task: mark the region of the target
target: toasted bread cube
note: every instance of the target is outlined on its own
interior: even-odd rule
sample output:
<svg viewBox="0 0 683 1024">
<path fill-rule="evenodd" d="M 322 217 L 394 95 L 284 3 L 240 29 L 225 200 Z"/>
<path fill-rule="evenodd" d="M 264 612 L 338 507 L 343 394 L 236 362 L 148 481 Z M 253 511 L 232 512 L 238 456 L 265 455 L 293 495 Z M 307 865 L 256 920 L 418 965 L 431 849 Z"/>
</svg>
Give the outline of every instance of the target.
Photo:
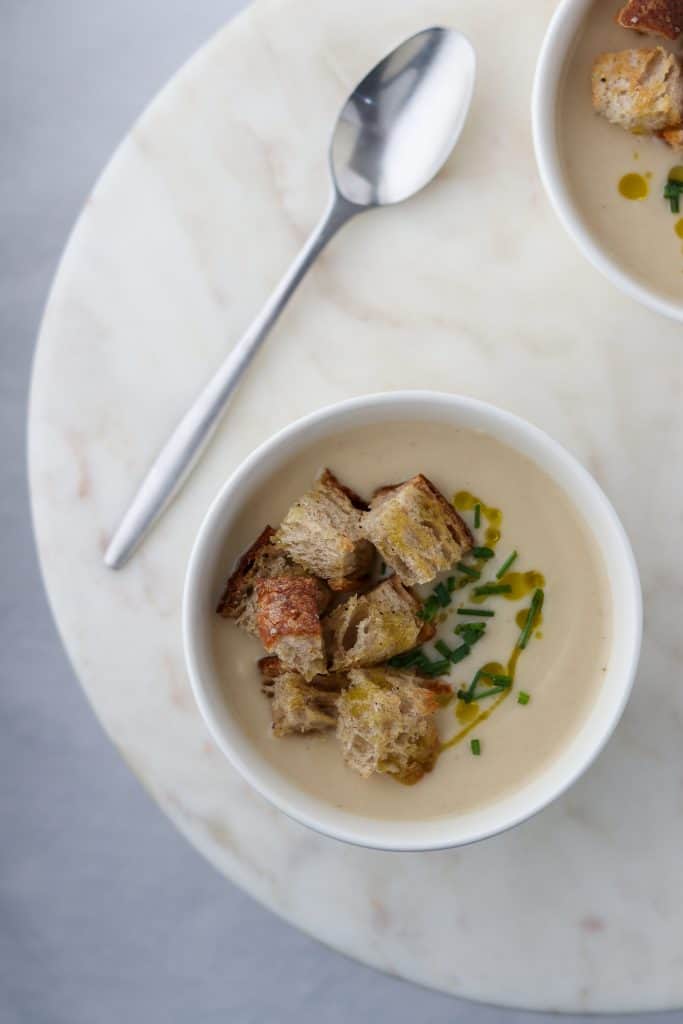
<svg viewBox="0 0 683 1024">
<path fill-rule="evenodd" d="M 376 665 L 419 644 L 424 623 L 418 616 L 420 602 L 400 581 L 397 576 L 391 576 L 363 594 L 354 594 L 328 614 L 323 620 L 325 643 L 329 663 L 333 670 Z"/>
<path fill-rule="evenodd" d="M 625 28 L 631 29 L 643 33 L 662 36 L 671 40 L 677 40 L 683 29 L 683 0 L 628 0 L 624 7 L 618 12 L 617 19 L 618 24 Z"/>
<path fill-rule="evenodd" d="M 295 562 L 311 573 L 326 579 L 333 590 L 343 590 L 351 588 L 369 573 L 373 556 L 372 547 L 362 535 L 360 526 L 362 509 L 366 507 L 360 498 L 339 482 L 329 470 L 325 470 L 313 489 L 296 501 L 288 511 L 275 537 L 275 543 Z"/>
<path fill-rule="evenodd" d="M 278 676 L 284 673 L 285 669 L 279 658 L 275 655 L 268 655 L 258 660 L 257 666 L 261 676 L 264 693 L 270 687 Z M 267 694 L 272 697 L 272 692 Z"/>
<path fill-rule="evenodd" d="M 294 734 L 322 732 L 334 727 L 337 719 L 338 692 L 319 688 L 309 683 L 297 672 L 286 671 L 276 677 L 272 685 L 272 702 L 271 709 L 273 734 L 278 737 Z"/>
<path fill-rule="evenodd" d="M 261 677 L 263 693 L 270 698 L 273 694 L 275 680 L 288 671 L 277 656 L 270 655 L 259 659 L 257 664 Z M 346 674 L 341 672 L 328 672 L 316 676 L 310 681 L 310 685 L 321 691 L 339 693 L 348 683 L 348 678 Z"/>
<path fill-rule="evenodd" d="M 318 581 L 309 576 L 299 577 L 277 577 L 256 581 L 257 609 L 257 622 L 260 639 L 268 654 L 275 654 L 286 668 L 299 672 L 307 681 L 326 670 L 323 646 L 323 638 L 320 620 L 320 594 Z"/>
<path fill-rule="evenodd" d="M 381 488 L 372 499 L 370 510 L 363 518 L 363 529 L 366 536 L 376 547 L 384 560 L 397 574 L 404 584 L 411 585 L 430 582 L 441 572 L 451 568 L 473 544 L 473 537 L 466 523 L 433 484 L 422 474 L 402 484 Z"/>
<path fill-rule="evenodd" d="M 602 54 L 595 59 L 592 75 L 592 96 L 594 109 L 611 123 L 637 134 L 658 132 L 679 126 L 683 120 L 683 83 L 680 59 L 660 47 L 648 49 L 633 49 Z"/>
<path fill-rule="evenodd" d="M 305 569 L 295 563 L 278 547 L 272 542 L 276 531 L 267 525 L 254 543 L 240 558 L 236 568 L 229 578 L 216 610 L 221 616 L 235 620 L 239 626 L 258 638 L 258 627 L 256 619 L 256 581 L 273 577 L 303 577 L 307 575 Z M 325 610 L 331 595 L 323 583 L 318 580 L 321 605 L 321 612 Z"/>
<path fill-rule="evenodd" d="M 385 668 L 353 669 L 349 674 L 350 684 L 338 699 L 337 735 L 346 764 L 366 779 L 374 773 L 385 773 L 406 784 L 415 783 L 434 766 L 438 752 L 439 741 L 434 717 L 439 697 L 420 685 L 420 679 L 409 673 Z"/>
</svg>

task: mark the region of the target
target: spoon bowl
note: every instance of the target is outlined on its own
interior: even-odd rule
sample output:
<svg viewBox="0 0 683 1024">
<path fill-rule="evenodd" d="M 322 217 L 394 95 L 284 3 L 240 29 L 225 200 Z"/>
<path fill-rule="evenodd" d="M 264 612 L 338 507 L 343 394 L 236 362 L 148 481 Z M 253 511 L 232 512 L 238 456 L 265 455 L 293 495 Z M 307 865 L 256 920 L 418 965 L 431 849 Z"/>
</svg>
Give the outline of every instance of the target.
<svg viewBox="0 0 683 1024">
<path fill-rule="evenodd" d="M 330 166 L 336 188 L 346 201 L 364 207 L 393 204 L 409 198 L 430 182 L 447 160 L 464 126 L 473 93 L 476 69 L 475 52 L 468 39 L 455 30 L 435 27 L 419 32 L 400 45 L 371 70 L 355 88 L 342 108 L 334 130 L 330 150 Z"/>
</svg>

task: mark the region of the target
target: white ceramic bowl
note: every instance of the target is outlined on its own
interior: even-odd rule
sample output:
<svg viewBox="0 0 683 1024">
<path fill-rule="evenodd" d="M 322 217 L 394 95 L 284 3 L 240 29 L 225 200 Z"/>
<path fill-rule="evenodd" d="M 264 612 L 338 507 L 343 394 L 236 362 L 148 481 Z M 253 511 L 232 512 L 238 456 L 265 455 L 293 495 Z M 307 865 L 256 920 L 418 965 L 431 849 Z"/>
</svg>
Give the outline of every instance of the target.
<svg viewBox="0 0 683 1024">
<path fill-rule="evenodd" d="M 252 453 L 221 489 L 203 521 L 190 558 L 184 591 L 183 628 L 187 666 L 197 703 L 217 744 L 254 788 L 285 813 L 316 830 L 353 843 L 391 850 L 426 850 L 461 845 L 498 833 L 528 818 L 557 797 L 583 773 L 607 741 L 621 715 L 631 689 L 639 656 L 642 616 L 639 577 L 630 544 L 612 506 L 588 472 L 558 443 L 522 419 L 473 399 L 429 392 L 397 392 L 357 398 L 316 412 L 287 427 Z M 611 594 L 613 625 L 613 650 L 599 695 L 581 730 L 553 762 L 523 788 L 489 806 L 463 814 L 418 821 L 377 820 L 346 812 L 309 794 L 281 775 L 259 752 L 229 713 L 212 661 L 210 638 L 216 603 L 224 578 L 216 570 L 239 507 L 299 449 L 332 436 L 342 428 L 397 421 L 445 424 L 485 432 L 532 459 L 570 495 L 604 555 Z"/>
<path fill-rule="evenodd" d="M 540 175 L 549 198 L 563 226 L 589 261 L 621 290 L 644 305 L 662 314 L 679 321 L 683 321 L 683 301 L 679 303 L 670 301 L 626 271 L 605 249 L 600 238 L 587 226 L 571 194 L 562 165 L 558 134 L 561 130 L 557 112 L 559 91 L 566 64 L 583 21 L 595 0 L 561 0 L 552 18 L 542 46 L 535 73 L 532 98 L 532 120 L 534 147 Z"/>
</svg>

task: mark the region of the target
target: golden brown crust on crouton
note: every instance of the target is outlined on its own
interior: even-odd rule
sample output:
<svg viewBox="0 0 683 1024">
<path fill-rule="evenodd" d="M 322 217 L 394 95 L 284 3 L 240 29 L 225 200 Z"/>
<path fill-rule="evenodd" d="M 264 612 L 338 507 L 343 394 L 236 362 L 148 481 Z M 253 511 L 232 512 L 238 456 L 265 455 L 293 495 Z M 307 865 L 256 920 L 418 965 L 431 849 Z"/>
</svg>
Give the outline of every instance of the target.
<svg viewBox="0 0 683 1024">
<path fill-rule="evenodd" d="M 336 476 L 327 468 L 321 474 L 320 481 L 323 485 L 334 488 L 343 493 L 350 500 L 353 507 L 361 511 L 366 511 L 368 508 L 368 503 L 362 498 L 352 489 L 346 485 L 342 484 Z"/>
<path fill-rule="evenodd" d="M 659 35 L 672 40 L 676 40 L 683 29 L 683 0 L 629 0 L 618 13 L 616 19 L 619 25 L 625 28 L 648 34 Z"/>
<path fill-rule="evenodd" d="M 332 589 L 339 590 L 356 589 L 360 581 L 370 573 L 373 557 L 372 545 L 363 537 L 361 530 L 361 510 L 365 505 L 358 495 L 343 485 L 329 470 L 325 470 L 312 489 L 303 495 L 289 508 L 273 540 L 289 557 L 309 572 L 331 582 Z"/>
<path fill-rule="evenodd" d="M 269 655 L 257 660 L 257 667 L 264 681 L 272 681 L 285 670 L 279 658 L 275 655 Z"/>
<path fill-rule="evenodd" d="M 467 551 L 473 546 L 474 538 L 468 525 L 451 504 L 427 477 L 420 474 L 417 479 L 421 488 L 432 495 L 441 506 L 450 531 L 453 537 L 460 545 L 463 551 Z"/>
<path fill-rule="evenodd" d="M 317 675 L 311 681 L 311 685 L 321 691 L 339 693 L 348 686 L 348 675 L 344 672 L 328 672 L 328 673 Z"/>
<path fill-rule="evenodd" d="M 275 679 L 272 686 L 272 699 L 271 710 L 273 734 L 278 738 L 289 735 L 322 732 L 335 726 L 337 718 L 338 693 L 317 688 L 304 680 L 300 675 L 294 672 L 285 672 Z"/>
<path fill-rule="evenodd" d="M 416 646 L 418 646 L 432 639 L 437 634 L 437 626 L 432 622 L 424 622 L 418 636 Z"/>
<path fill-rule="evenodd" d="M 287 671 L 280 658 L 276 656 L 270 655 L 258 660 L 257 664 L 261 677 L 263 691 L 268 697 L 272 696 L 273 682 Z M 309 685 L 322 691 L 340 693 L 348 684 L 348 677 L 346 673 L 340 672 L 331 672 L 314 676 L 310 681 Z"/>
<path fill-rule="evenodd" d="M 240 558 L 236 568 L 229 578 L 216 610 L 218 614 L 228 618 L 235 618 L 239 615 L 247 587 L 252 584 L 253 571 L 275 534 L 275 530 L 269 525 L 268 524 L 254 542 Z"/>
<path fill-rule="evenodd" d="M 674 150 L 683 151 L 683 128 L 677 128 L 667 129 L 659 133 L 661 139 Z"/>
<path fill-rule="evenodd" d="M 411 479 L 400 484 L 385 486 L 375 491 L 373 495 L 373 506 L 376 498 L 380 499 L 398 490 L 407 484 L 411 484 L 436 501 L 440 507 L 448 528 L 454 538 L 460 545 L 464 552 L 469 550 L 475 541 L 469 527 L 453 506 L 430 480 L 421 473 Z"/>
<path fill-rule="evenodd" d="M 367 590 L 370 582 L 368 574 L 360 576 L 348 576 L 332 578 L 325 581 L 330 589 L 335 593 L 352 593 Z"/>
<path fill-rule="evenodd" d="M 421 473 L 403 483 L 381 487 L 373 496 L 369 512 L 363 518 L 363 530 L 384 559 L 407 585 L 430 582 L 442 571 L 449 569 L 473 545 L 473 536 L 467 524 L 431 481 Z"/>
<path fill-rule="evenodd" d="M 326 650 L 330 666 L 336 670 L 357 666 L 377 665 L 416 646 L 423 624 L 419 617 L 420 603 L 413 593 L 394 575 L 378 583 L 364 594 L 355 594 L 332 610 L 323 620 Z"/>
<path fill-rule="evenodd" d="M 270 526 L 266 526 L 254 543 L 240 558 L 236 568 L 229 578 L 216 610 L 221 616 L 235 620 L 239 626 L 253 635 L 258 636 L 256 617 L 256 597 L 255 588 L 258 580 L 275 577 L 303 577 L 307 575 L 305 569 L 295 563 L 278 547 L 272 542 L 276 532 Z M 318 579 L 320 613 L 325 610 L 331 599 L 331 595 L 326 585 Z"/>
<path fill-rule="evenodd" d="M 425 688 L 417 677 L 412 674 L 382 667 L 349 672 L 350 685 L 339 697 L 337 708 L 337 737 L 340 742 L 344 759 L 348 766 L 366 778 L 376 772 L 385 773 L 405 784 L 413 784 L 433 768 L 438 755 L 439 741 L 433 714 L 439 705 L 438 695 Z"/>
<path fill-rule="evenodd" d="M 451 685 L 429 677 L 422 676 L 418 668 L 417 674 L 420 680 L 420 685 L 434 694 L 439 698 L 452 697 L 453 689 Z"/>
<path fill-rule="evenodd" d="M 320 624 L 317 582 L 310 576 L 292 578 L 282 577 L 260 580 L 256 582 L 257 604 L 257 619 L 260 638 L 267 652 L 273 650 L 282 636 L 314 636 L 320 634 Z"/>
<path fill-rule="evenodd" d="M 637 134 L 658 132 L 681 125 L 683 118 L 683 80 L 679 58 L 660 47 L 650 48 L 639 48 L 600 54 L 594 62 L 592 74 L 592 98 L 594 109 L 611 123 Z"/>
<path fill-rule="evenodd" d="M 320 597 L 319 581 L 309 576 L 299 577 L 277 577 L 256 581 L 256 619 L 259 636 L 267 652 L 278 656 L 285 668 L 298 672 L 307 680 L 326 671 L 322 632 L 319 615 Z"/>
</svg>

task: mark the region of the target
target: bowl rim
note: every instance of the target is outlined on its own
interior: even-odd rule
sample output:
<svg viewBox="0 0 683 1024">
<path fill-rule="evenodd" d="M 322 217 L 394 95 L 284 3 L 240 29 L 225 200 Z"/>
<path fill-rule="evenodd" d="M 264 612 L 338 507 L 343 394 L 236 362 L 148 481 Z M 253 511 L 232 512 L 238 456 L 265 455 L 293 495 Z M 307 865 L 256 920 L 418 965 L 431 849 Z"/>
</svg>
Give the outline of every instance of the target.
<svg viewBox="0 0 683 1024">
<path fill-rule="evenodd" d="M 567 233 L 591 264 L 623 292 L 650 309 L 674 320 L 683 321 L 683 301 L 679 303 L 667 299 L 645 285 L 611 258 L 592 232 L 585 226 L 567 186 L 559 153 L 556 113 L 559 89 L 570 50 L 581 22 L 595 0 L 561 0 L 553 14 L 543 40 L 534 75 L 531 103 L 532 136 L 537 165 L 544 188 L 554 210 Z"/>
<path fill-rule="evenodd" d="M 586 770 L 603 749 L 619 721 L 632 690 L 638 665 L 642 633 L 642 596 L 636 560 L 625 531 L 611 503 L 592 476 L 570 452 L 542 430 L 519 416 L 474 398 L 434 391 L 409 390 L 363 395 L 320 408 L 285 426 L 252 451 L 226 480 L 211 503 L 200 525 L 188 562 L 182 601 L 182 635 L 186 664 L 193 694 L 210 734 L 230 762 L 259 794 L 289 817 L 319 833 L 351 844 L 377 849 L 408 852 L 444 849 L 473 843 L 505 831 L 530 818 L 564 793 Z M 445 815 L 435 819 L 377 819 L 340 811 L 331 804 L 314 813 L 305 804 L 320 804 L 295 785 L 285 783 L 275 770 L 260 771 L 240 747 L 241 728 L 235 723 L 232 737 L 226 734 L 213 712 L 209 691 L 202 677 L 194 618 L 200 604 L 206 554 L 214 534 L 229 513 L 230 498 L 263 460 L 280 449 L 285 451 L 296 436 L 306 440 L 312 428 L 341 420 L 346 427 L 356 412 L 391 409 L 394 415 L 424 407 L 473 415 L 505 432 L 505 443 L 539 465 L 539 460 L 519 446 L 518 435 L 537 446 L 591 496 L 592 511 L 601 514 L 618 552 L 623 588 L 613 590 L 610 569 L 606 563 L 614 616 L 616 593 L 620 597 L 625 626 L 617 654 L 621 661 L 622 680 L 595 740 L 573 759 L 572 765 L 554 785 L 543 785 L 557 764 L 561 764 L 596 715 L 599 698 L 575 737 L 542 772 L 508 797 L 485 806 L 482 812 Z M 520 801 L 524 806 L 494 821 L 496 808 Z M 491 820 L 486 824 L 458 830 L 458 821 L 478 817 Z M 300 800 L 277 791 L 278 779 L 284 789 L 295 792 Z M 592 528 L 585 512 L 574 502 L 578 515 Z M 603 689 L 616 671 L 612 665 L 603 682 Z M 525 805 L 521 797 L 527 792 L 536 794 Z M 263 777 L 269 774 L 276 776 L 275 787 Z M 611 628 L 616 635 L 616 621 Z"/>
</svg>

